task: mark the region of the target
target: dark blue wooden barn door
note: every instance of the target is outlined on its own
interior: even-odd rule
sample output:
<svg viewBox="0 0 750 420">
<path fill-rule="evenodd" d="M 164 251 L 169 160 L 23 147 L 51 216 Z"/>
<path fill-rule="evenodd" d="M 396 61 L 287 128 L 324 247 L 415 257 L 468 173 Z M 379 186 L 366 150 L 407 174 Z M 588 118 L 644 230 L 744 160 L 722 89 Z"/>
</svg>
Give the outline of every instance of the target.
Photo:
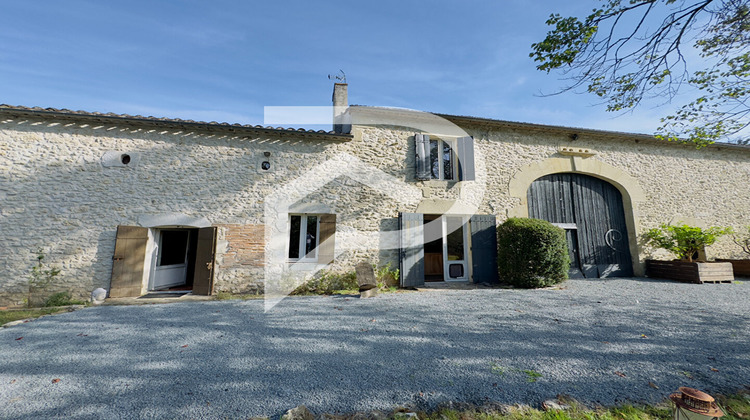
<svg viewBox="0 0 750 420">
<path fill-rule="evenodd" d="M 580 174 L 563 173 L 545 176 L 534 181 L 528 191 L 529 216 L 550 221 L 565 228 L 571 253 L 571 265 L 580 269 L 586 277 L 632 276 L 633 272 L 621 193 L 612 185 L 600 179 Z"/>
</svg>

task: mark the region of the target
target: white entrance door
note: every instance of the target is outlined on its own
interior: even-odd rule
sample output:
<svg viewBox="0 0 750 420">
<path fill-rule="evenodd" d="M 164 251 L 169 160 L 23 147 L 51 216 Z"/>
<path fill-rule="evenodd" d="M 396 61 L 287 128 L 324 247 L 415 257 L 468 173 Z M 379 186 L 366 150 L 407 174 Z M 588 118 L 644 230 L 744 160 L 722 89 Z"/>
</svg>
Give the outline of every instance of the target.
<svg viewBox="0 0 750 420">
<path fill-rule="evenodd" d="M 467 235 L 467 217 L 463 216 L 454 216 L 446 215 L 442 216 L 443 238 L 443 249 L 444 275 L 445 281 L 468 281 L 468 267 L 467 244 L 468 240 Z"/>
<path fill-rule="evenodd" d="M 170 230 L 162 229 L 159 233 L 157 256 L 152 289 L 157 290 L 186 284 L 188 248 L 190 231 L 186 230 Z"/>
</svg>

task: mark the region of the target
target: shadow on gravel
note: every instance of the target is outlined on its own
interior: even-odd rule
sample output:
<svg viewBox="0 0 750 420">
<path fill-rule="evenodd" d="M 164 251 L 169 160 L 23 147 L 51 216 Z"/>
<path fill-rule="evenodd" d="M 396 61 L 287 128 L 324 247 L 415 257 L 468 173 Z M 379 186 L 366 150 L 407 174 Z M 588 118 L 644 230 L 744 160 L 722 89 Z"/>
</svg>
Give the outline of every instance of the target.
<svg viewBox="0 0 750 420">
<path fill-rule="evenodd" d="M 643 297 L 652 280 L 626 282 L 627 294 L 584 293 L 578 290 L 484 290 L 391 295 L 365 300 L 349 297 L 287 299 L 268 313 L 263 313 L 263 301 L 236 301 L 93 308 L 43 319 L 0 332 L 0 417 L 39 418 L 66 415 L 85 417 L 207 417 L 276 416 L 299 404 L 305 404 L 315 412 L 345 412 L 370 409 L 390 409 L 397 405 L 427 408 L 449 400 L 480 404 L 487 401 L 536 404 L 563 392 L 588 403 L 615 404 L 618 396 L 649 402 L 660 401 L 679 386 L 688 385 L 713 392 L 734 390 L 750 382 L 748 315 L 733 304 L 721 305 L 725 298 L 748 299 L 747 287 L 722 290 L 723 297 L 701 299 L 701 290 L 670 283 L 676 295 Z M 587 290 L 616 283 L 578 283 Z"/>
</svg>

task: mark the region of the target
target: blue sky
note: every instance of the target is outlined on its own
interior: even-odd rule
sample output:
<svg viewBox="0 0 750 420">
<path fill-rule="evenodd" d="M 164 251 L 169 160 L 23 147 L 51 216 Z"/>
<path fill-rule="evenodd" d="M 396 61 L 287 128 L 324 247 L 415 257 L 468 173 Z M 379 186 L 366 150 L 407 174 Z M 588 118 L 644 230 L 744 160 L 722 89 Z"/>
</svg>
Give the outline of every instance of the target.
<svg viewBox="0 0 750 420">
<path fill-rule="evenodd" d="M 263 124 L 263 106 L 330 105 L 332 84 L 327 76 L 342 69 L 346 73 L 351 104 L 402 107 L 425 111 L 536 123 L 647 133 L 652 133 L 669 107 L 656 109 L 648 105 L 622 116 L 606 112 L 593 96 L 571 93 L 548 97 L 538 95 L 564 86 L 557 76 L 538 72 L 529 56 L 531 44 L 544 38 L 547 28 L 544 22 L 551 13 L 585 15 L 599 2 L 595 0 L 397 1 L 358 2 L 302 1 L 87 1 L 83 0 L 41 1 L 4 1 L 0 22 L 0 103 L 248 124 Z"/>
</svg>

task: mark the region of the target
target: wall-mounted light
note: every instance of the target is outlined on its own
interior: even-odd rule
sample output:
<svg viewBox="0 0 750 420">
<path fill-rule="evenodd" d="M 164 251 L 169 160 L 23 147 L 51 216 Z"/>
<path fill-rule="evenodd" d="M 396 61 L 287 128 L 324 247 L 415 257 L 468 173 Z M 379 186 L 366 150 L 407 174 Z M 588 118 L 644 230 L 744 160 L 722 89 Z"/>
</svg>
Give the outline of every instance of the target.
<svg viewBox="0 0 750 420">
<path fill-rule="evenodd" d="M 273 169 L 273 161 L 271 158 L 271 152 L 267 151 L 262 153 L 262 156 L 259 156 L 258 161 L 257 168 L 258 172 L 262 173 L 271 172 Z"/>
</svg>

